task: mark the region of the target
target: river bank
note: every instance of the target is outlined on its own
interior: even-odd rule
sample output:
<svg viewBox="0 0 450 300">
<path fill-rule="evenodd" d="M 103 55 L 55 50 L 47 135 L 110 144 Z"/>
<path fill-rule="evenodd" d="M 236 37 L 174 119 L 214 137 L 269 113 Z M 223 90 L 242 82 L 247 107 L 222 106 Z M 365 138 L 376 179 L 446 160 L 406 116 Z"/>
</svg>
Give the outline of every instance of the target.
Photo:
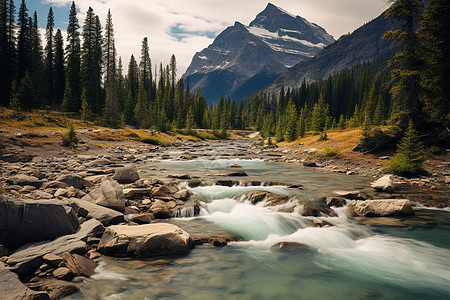
<svg viewBox="0 0 450 300">
<path fill-rule="evenodd" d="M 374 190 L 369 184 L 376 178 L 338 172 L 333 174 L 319 161 L 314 161 L 317 167 L 303 167 L 302 157 L 294 158 L 295 153 L 283 148 L 252 147 L 253 140 L 225 141 L 179 142 L 173 146 L 163 147 L 128 141 L 101 141 L 109 147 L 95 146 L 88 142 L 71 149 L 49 144 L 37 147 L 19 146 L 12 143 L 4 147 L 2 156 L 12 161 L 2 164 L 2 182 L 8 198 L 57 201 L 72 208 L 80 224 L 89 224 L 86 219 L 98 219 L 105 228 L 113 224 L 131 225 L 156 224 L 165 219 L 190 233 L 191 242 L 186 239 L 186 246 L 209 247 L 231 245 L 234 252 L 234 246 L 250 240 L 267 241 L 263 244 L 270 248 L 276 244 L 287 245 L 306 244 L 314 249 L 324 247 L 302 238 L 287 237 L 298 231 L 313 228 L 322 228 L 329 231 L 328 226 L 332 225 L 339 229 L 325 240 L 338 233 L 341 227 L 356 226 L 355 220 L 363 226 L 357 236 L 369 234 L 365 226 L 404 228 L 416 228 L 420 223 L 430 227 L 433 217 L 424 218 L 419 210 L 420 206 L 449 207 L 445 187 L 433 188 L 413 185 L 419 190 L 409 190 L 404 183 L 400 189 L 386 191 Z M 416 221 L 412 222 L 396 211 L 397 217 L 383 217 L 372 222 L 370 218 L 355 216 L 350 222 L 344 209 L 330 208 L 355 201 L 354 206 L 371 199 L 392 199 L 394 204 L 405 198 L 411 200 L 418 216 Z M 100 257 L 98 251 L 113 256 L 117 255 L 115 248 L 99 244 L 102 233 L 85 237 L 84 257 L 96 260 Z M 21 277 L 30 288 L 41 289 L 49 288 L 48 284 L 32 284 L 35 277 L 54 277 L 55 268 L 48 269 L 41 264 L 33 277 Z M 115 263 L 102 256 L 97 277 L 101 278 L 111 270 L 102 265 L 102 261 L 114 267 Z M 86 201 L 113 209 L 96 216 Z M 109 190 L 119 191 L 114 194 L 123 196 L 105 202 L 96 198 L 100 194 L 106 195 Z M 259 219 L 268 220 L 255 225 L 260 231 L 247 231 L 244 227 L 252 228 Z M 160 284 L 176 281 L 174 274 L 161 280 Z M 80 287 L 88 289 L 92 281 L 83 279 Z M 193 217 L 200 217 L 201 223 L 185 223 Z M 247 226 L 237 228 L 238 220 L 247 222 Z M 162 265 L 174 263 L 179 264 L 181 260 L 170 260 Z M 280 238 L 267 240 L 271 234 L 276 234 Z M 421 202 L 414 199 L 413 194 L 420 195 Z M 214 287 L 218 284 L 210 281 L 209 286 Z M 240 261 L 230 260 L 230 266 Z M 157 267 L 158 273 L 167 267 Z M 196 254 L 195 264 L 200 263 Z"/>
</svg>

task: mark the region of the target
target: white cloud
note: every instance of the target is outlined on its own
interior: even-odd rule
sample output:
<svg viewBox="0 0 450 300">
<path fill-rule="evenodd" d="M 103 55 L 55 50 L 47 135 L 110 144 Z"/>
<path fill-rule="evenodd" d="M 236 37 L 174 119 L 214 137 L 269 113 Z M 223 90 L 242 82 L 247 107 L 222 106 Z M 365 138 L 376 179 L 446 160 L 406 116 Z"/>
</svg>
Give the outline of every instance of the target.
<svg viewBox="0 0 450 300">
<path fill-rule="evenodd" d="M 214 40 L 205 33 L 213 33 L 218 34 L 228 26 L 233 25 L 235 20 L 247 25 L 267 5 L 267 1 L 254 0 L 126 0 L 76 0 L 76 6 L 81 13 L 77 16 L 82 27 L 85 13 L 90 5 L 100 17 L 104 26 L 107 10 L 111 9 L 115 31 L 116 47 L 126 66 L 132 53 L 139 61 L 141 42 L 144 36 L 148 37 L 152 61 L 157 64 L 161 61 L 167 65 L 171 55 L 175 54 L 178 64 L 178 76 L 182 75 L 188 66 L 194 54 L 211 44 Z M 281 7 L 294 14 L 299 15 L 323 27 L 336 38 L 345 33 L 353 31 L 364 23 L 374 18 L 387 8 L 385 0 L 368 1 L 354 0 L 271 0 L 273 4 Z M 61 7 L 69 5 L 72 0 L 42 0 L 48 4 Z M 176 37 L 171 33 L 171 29 L 176 26 L 184 32 Z"/>
</svg>

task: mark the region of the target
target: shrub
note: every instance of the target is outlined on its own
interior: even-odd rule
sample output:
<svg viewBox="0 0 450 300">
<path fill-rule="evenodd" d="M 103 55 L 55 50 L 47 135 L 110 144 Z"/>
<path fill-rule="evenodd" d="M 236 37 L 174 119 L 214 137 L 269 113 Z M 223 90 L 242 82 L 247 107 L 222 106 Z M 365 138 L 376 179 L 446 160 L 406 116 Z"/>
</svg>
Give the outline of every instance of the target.
<svg viewBox="0 0 450 300">
<path fill-rule="evenodd" d="M 157 136 L 148 136 L 141 139 L 141 142 L 148 144 L 154 145 L 167 146 L 169 145 L 169 141 Z"/>
<path fill-rule="evenodd" d="M 320 135 L 318 142 L 319 141 L 323 141 L 328 140 L 328 138 L 326 130 L 325 130 L 321 132 Z"/>
<path fill-rule="evenodd" d="M 430 152 L 434 155 L 438 155 L 443 152 L 443 149 L 437 146 L 434 145 L 430 147 Z"/>
<path fill-rule="evenodd" d="M 412 121 L 411 121 L 407 130 L 404 136 L 398 146 L 396 154 L 388 161 L 386 163 L 384 167 L 387 171 L 403 176 L 409 177 L 425 173 L 425 170 L 423 166 L 424 158 L 421 152 L 423 147 L 415 129 L 414 129 Z"/>
<path fill-rule="evenodd" d="M 324 148 L 323 157 L 328 160 L 333 159 L 339 156 L 339 151 L 328 146 L 327 146 Z"/>
<path fill-rule="evenodd" d="M 76 146 L 79 142 L 79 140 L 76 134 L 74 126 L 70 123 L 68 127 L 68 130 L 62 136 L 62 145 L 67 147 L 68 146 Z"/>
</svg>

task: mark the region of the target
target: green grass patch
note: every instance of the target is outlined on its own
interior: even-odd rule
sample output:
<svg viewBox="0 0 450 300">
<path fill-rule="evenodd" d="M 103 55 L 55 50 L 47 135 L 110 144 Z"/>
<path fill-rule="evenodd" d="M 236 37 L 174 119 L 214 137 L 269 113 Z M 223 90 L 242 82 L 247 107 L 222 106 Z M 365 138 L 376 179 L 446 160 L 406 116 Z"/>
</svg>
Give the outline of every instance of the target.
<svg viewBox="0 0 450 300">
<path fill-rule="evenodd" d="M 167 146 L 170 144 L 170 141 L 166 139 L 162 138 L 158 136 L 146 136 L 148 137 L 141 138 L 141 142 L 144 143 L 154 145 L 158 145 L 166 147 Z"/>
</svg>

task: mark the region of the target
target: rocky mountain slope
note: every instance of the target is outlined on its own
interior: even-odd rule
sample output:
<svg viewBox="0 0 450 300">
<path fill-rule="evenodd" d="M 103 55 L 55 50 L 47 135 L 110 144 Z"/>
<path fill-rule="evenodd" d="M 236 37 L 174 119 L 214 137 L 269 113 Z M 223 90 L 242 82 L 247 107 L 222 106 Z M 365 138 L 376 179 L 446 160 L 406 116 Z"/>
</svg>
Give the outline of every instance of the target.
<svg viewBox="0 0 450 300">
<path fill-rule="evenodd" d="M 382 38 L 387 31 L 397 27 L 390 20 L 385 18 L 385 12 L 383 14 L 356 30 L 351 34 L 340 37 L 338 41 L 326 47 L 312 59 L 298 63 L 278 77 L 267 90 L 270 93 L 279 91 L 282 86 L 287 87 L 299 87 L 302 83 L 304 78 L 307 81 L 314 81 L 322 79 L 359 63 L 371 61 L 380 57 L 389 55 L 393 53 L 396 47 L 396 43 Z"/>
<path fill-rule="evenodd" d="M 248 95 L 269 84 L 280 74 L 297 63 L 314 57 L 320 50 L 334 41 L 333 37 L 318 25 L 311 23 L 299 16 L 295 16 L 272 4 L 268 4 L 266 8 L 247 26 L 238 22 L 223 31 L 210 46 L 195 54 L 192 61 L 183 78 L 189 77 L 191 90 L 201 89 L 208 102 L 215 102 L 222 96 L 228 96 L 238 99 Z"/>
</svg>

